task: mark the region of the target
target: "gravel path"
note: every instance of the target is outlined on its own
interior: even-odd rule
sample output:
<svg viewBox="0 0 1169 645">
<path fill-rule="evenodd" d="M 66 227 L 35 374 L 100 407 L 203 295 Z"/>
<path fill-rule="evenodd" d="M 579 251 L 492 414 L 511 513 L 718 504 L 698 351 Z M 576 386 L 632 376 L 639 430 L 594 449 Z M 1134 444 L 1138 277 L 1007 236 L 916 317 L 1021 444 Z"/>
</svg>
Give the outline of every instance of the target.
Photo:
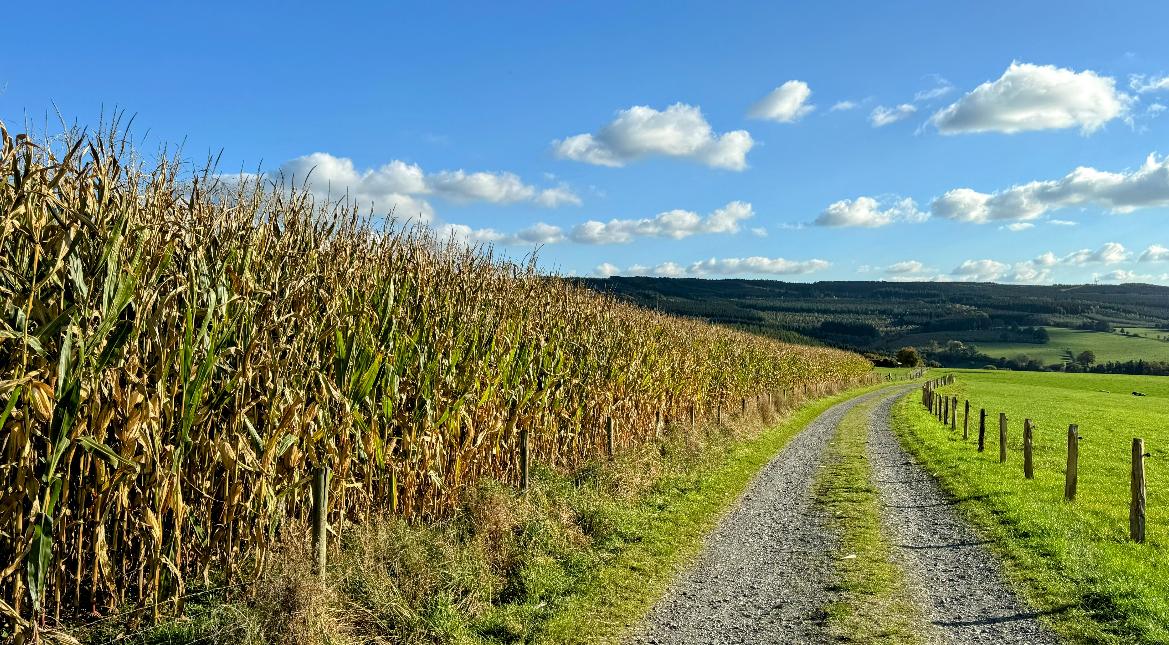
<svg viewBox="0 0 1169 645">
<path fill-rule="evenodd" d="M 732 643 L 816 643 L 829 641 L 823 629 L 822 608 L 835 597 L 829 589 L 833 581 L 832 555 L 838 545 L 828 528 L 828 518 L 814 502 L 812 484 L 822 461 L 824 451 L 844 414 L 855 405 L 885 392 L 875 392 L 830 407 L 789 442 L 782 452 L 761 470 L 742 498 L 706 540 L 704 551 L 694 565 L 680 577 L 669 593 L 652 609 L 642 630 L 630 640 L 634 643 L 705 644 Z"/>
<path fill-rule="evenodd" d="M 870 422 L 868 448 L 873 480 L 879 490 L 883 511 L 883 527 L 893 546 L 896 560 L 905 570 L 913 595 L 920 600 L 922 613 L 933 625 L 922 630 L 922 636 L 932 643 L 1046 644 L 1061 642 L 1037 620 L 1036 613 L 1015 595 L 1005 584 L 999 563 L 976 532 L 956 513 L 951 499 L 941 491 L 934 479 L 905 452 L 890 429 L 890 412 L 898 396 L 894 394 L 881 400 L 874 408 Z"/>
</svg>

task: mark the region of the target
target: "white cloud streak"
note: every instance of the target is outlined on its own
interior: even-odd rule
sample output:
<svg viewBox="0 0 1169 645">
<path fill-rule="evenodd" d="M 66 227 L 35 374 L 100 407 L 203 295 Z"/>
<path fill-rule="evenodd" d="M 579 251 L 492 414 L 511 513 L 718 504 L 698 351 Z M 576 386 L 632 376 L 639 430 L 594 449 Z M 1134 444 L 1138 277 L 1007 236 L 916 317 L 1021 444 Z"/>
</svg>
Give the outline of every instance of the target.
<svg viewBox="0 0 1169 645">
<path fill-rule="evenodd" d="M 947 192 L 930 203 L 933 216 L 956 221 L 982 223 L 993 221 L 1025 221 L 1037 219 L 1049 212 L 1065 207 L 1094 205 L 1116 213 L 1127 213 L 1144 208 L 1169 206 L 1169 158 L 1158 159 L 1155 155 L 1150 155 L 1142 166 L 1136 170 L 1117 172 L 1102 171 L 1088 167 L 1077 168 L 1060 180 L 1035 181 L 994 193 L 982 193 L 969 188 L 959 188 Z M 1061 219 L 1052 222 L 1063 224 Z"/>
<path fill-rule="evenodd" d="M 739 232 L 742 223 L 754 216 L 752 204 L 735 200 L 703 217 L 692 211 L 678 209 L 664 212 L 651 218 L 635 219 L 615 219 L 605 222 L 590 220 L 574 227 L 571 234 L 571 240 L 585 244 L 621 244 L 628 243 L 639 237 L 681 239 L 698 234 L 727 234 Z"/>
<path fill-rule="evenodd" d="M 905 103 L 894 107 L 878 106 L 871 112 L 869 120 L 873 127 L 877 128 L 886 126 L 902 120 L 916 113 L 917 109 L 913 104 Z"/>
<path fill-rule="evenodd" d="M 667 277 L 693 277 L 751 275 L 805 275 L 829 268 L 832 263 L 819 259 L 796 261 L 780 258 L 753 256 L 742 258 L 711 258 L 695 262 L 687 266 L 672 262 L 665 262 L 652 267 L 640 265 L 633 265 L 623 270 L 611 263 L 604 262 L 593 271 L 597 275 L 605 277 L 615 275 L 651 275 Z"/>
<path fill-rule="evenodd" d="M 304 184 L 317 195 L 338 198 L 347 194 L 358 203 L 372 202 L 378 210 L 388 211 L 393 209 L 396 215 L 405 219 L 417 217 L 426 222 L 434 218 L 434 209 L 425 198 L 435 196 L 461 203 L 476 202 L 507 204 L 527 202 L 549 207 L 581 203 L 580 198 L 565 185 L 543 189 L 524 183 L 516 174 L 508 172 L 467 172 L 463 170 L 443 171 L 427 175 L 419 165 L 395 160 L 376 168 L 359 170 L 351 159 L 322 152 L 317 152 L 284 162 L 277 173 L 298 184 Z"/>
</svg>

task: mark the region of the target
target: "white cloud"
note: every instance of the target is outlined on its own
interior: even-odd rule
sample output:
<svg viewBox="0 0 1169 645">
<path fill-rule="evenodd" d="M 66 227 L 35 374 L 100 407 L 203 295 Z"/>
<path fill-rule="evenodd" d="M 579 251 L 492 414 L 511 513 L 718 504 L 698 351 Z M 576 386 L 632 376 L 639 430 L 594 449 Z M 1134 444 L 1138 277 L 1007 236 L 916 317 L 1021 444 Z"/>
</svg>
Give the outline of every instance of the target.
<svg viewBox="0 0 1169 645">
<path fill-rule="evenodd" d="M 1076 72 L 1070 69 L 1013 62 L 999 79 L 982 84 L 949 106 L 934 114 L 929 121 L 943 134 L 982 132 L 1018 133 L 1023 131 L 1079 127 L 1083 133 L 1092 133 L 1109 121 L 1126 115 L 1132 97 L 1116 90 L 1114 78 L 1100 76 L 1091 71 Z"/>
<path fill-rule="evenodd" d="M 1036 219 L 1050 211 L 1065 207 L 1081 205 L 1095 205 L 1117 213 L 1127 213 L 1141 208 L 1169 206 L 1169 157 L 1158 160 L 1155 155 L 1150 155 L 1141 167 L 1134 171 L 1109 172 L 1087 167 L 1077 168 L 1060 180 L 1037 181 L 1015 186 L 994 194 L 981 193 L 969 188 L 960 188 L 949 191 L 931 203 L 931 213 L 935 216 L 958 221 L 982 223 L 990 221 L 1023 221 Z"/>
<path fill-rule="evenodd" d="M 852 200 L 845 199 L 833 203 L 817 216 L 814 223 L 820 226 L 841 227 L 879 227 L 898 222 L 921 222 L 928 218 L 928 214 L 918 210 L 915 202 L 909 198 L 895 198 L 889 203 L 883 203 L 872 197 L 862 196 Z"/>
<path fill-rule="evenodd" d="M 666 262 L 654 267 L 653 271 L 654 275 L 665 277 L 684 277 L 687 273 L 686 268 L 674 262 Z"/>
<path fill-rule="evenodd" d="M 967 260 L 952 271 L 952 275 L 956 276 L 965 281 L 982 282 L 991 282 L 1000 279 L 1010 271 L 1010 265 L 989 259 Z"/>
<path fill-rule="evenodd" d="M 318 195 L 339 198 L 347 194 L 359 203 L 373 202 L 378 209 L 394 209 L 396 215 L 406 219 L 420 216 L 423 221 L 433 219 L 434 209 L 422 196 L 438 196 L 457 202 L 484 202 L 500 204 L 531 202 L 551 207 L 567 204 L 581 204 L 580 198 L 564 185 L 542 190 L 525 183 L 512 172 L 467 172 L 463 170 L 445 171 L 428 174 L 418 165 L 395 160 L 376 168 L 358 170 L 351 159 L 320 152 L 316 152 L 284 162 L 277 172 L 287 179 L 306 186 Z"/>
<path fill-rule="evenodd" d="M 1080 266 L 1099 263 L 1106 264 L 1117 264 L 1128 260 L 1132 256 L 1122 244 L 1115 242 L 1107 242 L 1098 249 L 1094 251 L 1090 249 L 1081 249 L 1060 257 L 1049 251 L 1035 259 L 1034 263 L 1040 266 L 1049 267 L 1057 265 Z"/>
<path fill-rule="evenodd" d="M 1073 227 L 1078 225 L 1077 222 L 1068 220 L 1058 219 L 1051 219 L 1046 222 L 1052 225 L 1068 227 Z"/>
<path fill-rule="evenodd" d="M 926 267 L 922 262 L 915 260 L 908 260 L 895 263 L 885 268 L 884 272 L 889 275 L 903 276 L 910 275 L 920 274 L 927 271 Z"/>
<path fill-rule="evenodd" d="M 852 110 L 858 107 L 860 105 L 856 101 L 848 100 L 843 100 L 834 104 L 830 109 L 831 112 Z"/>
<path fill-rule="evenodd" d="M 940 97 L 944 96 L 954 90 L 953 85 L 943 77 L 936 75 L 930 75 L 935 82 L 935 86 L 926 90 L 918 91 L 914 96 L 914 102 L 927 102 Z"/>
<path fill-rule="evenodd" d="M 870 122 L 873 127 L 882 127 L 902 120 L 910 116 L 916 112 L 917 108 L 911 104 L 905 103 L 894 107 L 878 106 L 870 113 Z"/>
<path fill-rule="evenodd" d="M 594 269 L 594 274 L 604 277 L 615 275 L 653 275 L 665 277 L 752 275 L 795 275 L 812 273 L 830 267 L 831 263 L 818 259 L 795 261 L 780 258 L 754 257 L 741 258 L 712 258 L 692 263 L 688 267 L 670 260 L 652 267 L 636 264 L 623 270 L 607 261 Z"/>
<path fill-rule="evenodd" d="M 581 134 L 552 142 L 555 152 L 560 157 L 597 165 L 616 167 L 645 156 L 658 155 L 692 159 L 712 167 L 740 170 L 747 168 L 746 155 L 755 143 L 746 130 L 737 130 L 717 135 L 706 120 L 698 107 L 677 103 L 661 111 L 645 106 L 635 106 L 618 112 L 617 117 L 595 134 Z"/>
<path fill-rule="evenodd" d="M 1140 255 L 1139 262 L 1160 262 L 1169 261 L 1169 248 L 1157 244 L 1152 244 Z"/>
<path fill-rule="evenodd" d="M 615 265 L 607 262 L 603 262 L 594 269 L 594 274 L 600 277 L 604 277 L 606 278 L 620 273 L 620 269 Z"/>
<path fill-rule="evenodd" d="M 754 227 L 750 229 L 751 234 L 757 237 L 764 238 L 768 236 L 768 231 L 766 227 Z"/>
<path fill-rule="evenodd" d="M 771 258 L 754 256 L 745 258 L 725 258 L 721 259 L 713 258 L 694 263 L 689 268 L 690 273 L 696 275 L 716 274 L 721 275 L 748 274 L 764 274 L 783 275 L 806 274 L 822 270 L 832 266 L 829 262 L 819 259 L 815 259 L 804 261 L 794 261 L 781 258 Z"/>
<path fill-rule="evenodd" d="M 1106 282 L 1127 283 L 1144 281 L 1153 279 L 1152 276 L 1138 274 L 1130 270 L 1116 270 L 1103 274 L 1093 274 L 1093 279 Z"/>
<path fill-rule="evenodd" d="M 491 244 L 507 246 L 531 246 L 547 244 L 554 244 L 565 240 L 563 232 L 559 227 L 546 224 L 542 222 L 512 234 L 505 234 L 491 228 L 473 229 L 467 225 L 457 224 L 448 224 L 438 227 L 437 234 L 440 239 L 452 239 L 468 244 Z"/>
<path fill-rule="evenodd" d="M 742 222 L 755 216 L 751 204 L 735 200 L 714 211 L 704 218 L 695 212 L 677 209 L 661 213 L 652 218 L 629 220 L 614 219 L 607 222 L 591 220 L 574 227 L 571 236 L 574 241 L 587 244 L 609 244 L 628 243 L 639 237 L 651 237 L 681 239 L 697 234 L 708 233 L 721 234 L 738 232 Z"/>
<path fill-rule="evenodd" d="M 580 199 L 570 192 L 566 194 L 555 192 L 561 189 L 551 189 L 553 196 L 548 200 L 532 186 L 523 183 L 517 175 L 507 172 L 498 173 L 482 172 L 468 173 L 462 170 L 436 172 L 427 178 L 427 188 L 432 192 L 459 202 L 479 201 L 493 203 L 514 203 L 524 201 L 538 201 L 544 205 L 555 206 L 564 203 L 580 204 Z"/>
<path fill-rule="evenodd" d="M 1034 227 L 1034 224 L 1030 222 L 1014 222 L 1003 226 L 1005 227 L 999 227 L 1014 232 L 1018 232 L 1030 229 Z"/>
<path fill-rule="evenodd" d="M 748 115 L 753 118 L 769 120 L 784 123 L 795 122 L 816 108 L 807 102 L 812 93 L 807 83 L 797 80 L 789 80 L 775 89 L 751 107 Z"/>
<path fill-rule="evenodd" d="M 1149 76 L 1142 74 L 1130 75 L 1130 81 L 1129 85 L 1132 90 L 1142 94 L 1144 93 L 1169 90 L 1169 76 Z"/>
</svg>

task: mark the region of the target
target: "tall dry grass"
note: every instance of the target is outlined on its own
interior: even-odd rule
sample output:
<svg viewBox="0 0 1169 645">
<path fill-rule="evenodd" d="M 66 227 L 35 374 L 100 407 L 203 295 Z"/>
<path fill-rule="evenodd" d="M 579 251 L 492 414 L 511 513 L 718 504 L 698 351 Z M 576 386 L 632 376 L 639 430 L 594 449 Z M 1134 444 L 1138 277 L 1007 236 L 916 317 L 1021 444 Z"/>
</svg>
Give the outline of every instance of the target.
<svg viewBox="0 0 1169 645">
<path fill-rule="evenodd" d="M 465 487 L 481 478 L 518 480 L 517 427 L 529 428 L 534 460 L 571 470 L 605 450 L 605 417 L 618 420 L 618 450 L 654 437 L 658 419 L 736 408 L 742 396 L 865 379 L 871 366 L 859 356 L 829 349 L 794 346 L 639 309 L 475 249 L 436 239 L 424 229 L 377 229 L 347 201 L 322 202 L 291 185 L 263 180 L 222 182 L 209 170 L 191 173 L 174 157 L 140 164 L 115 134 L 67 137 L 49 147 L 0 126 L 0 635 L 27 641 L 50 617 L 133 608 L 156 615 L 181 610 L 186 581 L 213 579 L 244 587 L 254 580 L 282 530 L 307 518 L 311 468 L 332 467 L 330 521 L 337 528 L 385 512 L 422 520 L 449 511 Z"/>
</svg>

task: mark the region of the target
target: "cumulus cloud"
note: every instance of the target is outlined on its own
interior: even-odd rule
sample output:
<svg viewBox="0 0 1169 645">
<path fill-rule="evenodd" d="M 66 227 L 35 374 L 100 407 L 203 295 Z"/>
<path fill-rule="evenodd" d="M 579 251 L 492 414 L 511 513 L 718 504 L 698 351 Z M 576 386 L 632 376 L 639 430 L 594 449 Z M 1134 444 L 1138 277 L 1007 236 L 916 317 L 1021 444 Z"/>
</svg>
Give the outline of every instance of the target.
<svg viewBox="0 0 1169 645">
<path fill-rule="evenodd" d="M 753 118 L 769 120 L 784 123 L 795 122 L 816 108 L 807 102 L 812 93 L 807 83 L 797 80 L 789 80 L 775 89 L 751 107 L 748 115 Z"/>
<path fill-rule="evenodd" d="M 1100 263 L 1105 264 L 1115 264 L 1126 261 L 1131 258 L 1131 254 L 1122 244 L 1115 242 L 1107 242 L 1098 249 L 1082 249 L 1074 251 L 1062 256 L 1058 256 L 1049 251 L 1042 254 L 1032 261 L 1036 266 L 1051 267 L 1058 265 L 1073 266 L 1082 266 L 1086 264 Z"/>
<path fill-rule="evenodd" d="M 911 198 L 896 198 L 883 203 L 874 197 L 862 196 L 853 200 L 845 199 L 833 203 L 817 216 L 814 223 L 819 226 L 842 227 L 881 227 L 897 222 L 921 222 L 928 218 L 928 214 L 918 210 L 916 203 Z"/>
<path fill-rule="evenodd" d="M 1141 167 L 1133 171 L 1109 172 L 1087 167 L 1077 168 L 1061 179 L 1031 182 L 994 193 L 982 193 L 969 188 L 959 188 L 947 192 L 932 202 L 930 211 L 934 216 L 957 221 L 981 223 L 992 221 L 1024 221 L 1036 219 L 1050 211 L 1070 206 L 1095 205 L 1116 213 L 1127 213 L 1141 208 L 1169 206 L 1169 158 L 1157 159 L 1156 155 L 1150 155 Z"/>
<path fill-rule="evenodd" d="M 1000 279 L 1010 271 L 1010 265 L 989 259 L 981 259 L 979 260 L 966 260 L 952 271 L 952 274 L 962 280 L 977 282 L 992 282 Z"/>
<path fill-rule="evenodd" d="M 998 80 L 983 83 L 951 105 L 937 112 L 929 120 L 943 134 L 990 132 L 1015 133 L 1025 131 L 1079 127 L 1083 133 L 1092 133 L 1111 120 L 1126 115 L 1132 98 L 1117 90 L 1114 79 L 1090 71 L 1077 72 L 1070 69 L 1013 62 Z"/>
<path fill-rule="evenodd" d="M 919 274 L 923 273 L 927 271 L 926 267 L 922 262 L 915 260 L 908 260 L 895 263 L 885 268 L 884 272 L 889 275 L 897 276 L 901 276 Z"/>
<path fill-rule="evenodd" d="M 860 105 L 855 101 L 849 100 L 842 100 L 834 104 L 830 109 L 831 112 L 852 110 Z"/>
<path fill-rule="evenodd" d="M 491 228 L 474 229 L 469 226 L 460 224 L 448 224 L 438 227 L 437 232 L 440 239 L 452 239 L 467 244 L 490 244 L 508 246 L 530 246 L 559 243 L 565 239 L 561 228 L 540 222 L 530 227 L 511 234 L 503 233 Z"/>
<path fill-rule="evenodd" d="M 391 210 L 404 219 L 418 217 L 424 221 L 432 220 L 435 210 L 424 197 L 437 196 L 457 202 L 484 202 L 502 204 L 529 202 L 551 207 L 567 204 L 580 204 L 582 200 L 565 185 L 542 190 L 525 183 L 512 172 L 467 172 L 463 170 L 445 171 L 428 174 L 418 165 L 395 160 L 376 168 L 359 170 L 351 160 L 320 151 L 284 162 L 277 173 L 289 180 L 306 186 L 316 194 L 338 198 L 346 195 L 360 203 L 373 202 L 378 209 Z"/>
<path fill-rule="evenodd" d="M 594 274 L 598 276 L 607 278 L 620 273 L 620 268 L 613 264 L 608 262 L 605 262 L 594 268 Z"/>
<path fill-rule="evenodd" d="M 1139 262 L 1160 262 L 1169 261 L 1169 248 L 1158 244 L 1152 244 L 1140 255 Z"/>
<path fill-rule="evenodd" d="M 560 157 L 597 165 L 619 167 L 642 157 L 656 155 L 691 159 L 712 167 L 739 171 L 747 168 L 746 155 L 755 143 L 747 131 L 738 130 L 716 135 L 697 106 L 677 103 L 661 111 L 645 106 L 635 106 L 618 112 L 617 117 L 594 134 L 580 134 L 553 142 L 554 151 Z"/>
<path fill-rule="evenodd" d="M 917 109 L 913 104 L 905 103 L 894 107 L 878 106 L 871 112 L 869 120 L 873 127 L 883 127 L 902 120 L 916 113 Z"/>
<path fill-rule="evenodd" d="M 651 237 L 679 239 L 702 233 L 738 233 L 742 222 L 754 216 L 752 204 L 740 201 L 734 201 L 704 217 L 692 211 L 678 209 L 664 212 L 651 218 L 635 219 L 615 219 L 605 222 L 590 220 L 574 227 L 570 236 L 576 242 L 588 244 L 611 244 L 628 243 L 639 237 Z"/>
<path fill-rule="evenodd" d="M 1014 222 L 1000 228 L 1013 232 L 1018 232 L 1030 229 L 1034 227 L 1034 224 L 1030 222 Z"/>
</svg>

